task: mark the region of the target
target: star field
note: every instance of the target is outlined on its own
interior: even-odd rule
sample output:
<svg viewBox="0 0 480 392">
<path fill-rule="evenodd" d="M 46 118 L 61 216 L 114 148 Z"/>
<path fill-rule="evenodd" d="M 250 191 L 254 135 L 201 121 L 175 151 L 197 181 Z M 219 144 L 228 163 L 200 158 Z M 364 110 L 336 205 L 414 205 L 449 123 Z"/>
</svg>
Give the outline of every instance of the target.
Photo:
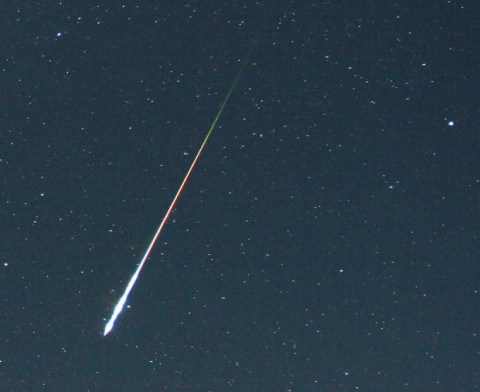
<svg viewBox="0 0 480 392">
<path fill-rule="evenodd" d="M 479 145 L 477 5 L 469 2 L 440 0 L 395 3 L 335 2 L 63 2 L 13 2 L 2 6 L 0 73 L 0 391 L 36 391 L 299 391 L 402 391 L 474 391 L 480 389 L 479 245 Z M 253 52 L 223 114 L 110 335 L 103 337 L 103 329 L 189 167 L 244 58 L 253 46 Z"/>
</svg>

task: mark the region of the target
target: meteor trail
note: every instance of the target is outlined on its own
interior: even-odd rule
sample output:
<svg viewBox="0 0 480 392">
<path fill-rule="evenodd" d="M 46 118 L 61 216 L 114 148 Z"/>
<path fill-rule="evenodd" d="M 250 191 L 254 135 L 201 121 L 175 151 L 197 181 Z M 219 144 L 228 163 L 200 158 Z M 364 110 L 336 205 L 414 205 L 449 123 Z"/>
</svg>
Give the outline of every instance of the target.
<svg viewBox="0 0 480 392">
<path fill-rule="evenodd" d="M 116 320 L 118 316 L 122 311 L 130 293 L 133 288 L 138 277 L 151 252 L 153 247 L 170 215 L 188 179 L 192 172 L 210 137 L 229 99 L 232 94 L 249 58 L 253 47 L 251 48 L 247 56 L 242 63 L 238 72 L 220 107 L 220 108 L 211 125 L 204 140 L 199 149 L 178 190 L 169 207 L 156 232 L 145 253 L 135 272 L 132 276 L 123 294 L 120 298 L 114 309 L 111 317 L 105 326 L 103 334 L 105 337 L 113 328 Z"/>
</svg>

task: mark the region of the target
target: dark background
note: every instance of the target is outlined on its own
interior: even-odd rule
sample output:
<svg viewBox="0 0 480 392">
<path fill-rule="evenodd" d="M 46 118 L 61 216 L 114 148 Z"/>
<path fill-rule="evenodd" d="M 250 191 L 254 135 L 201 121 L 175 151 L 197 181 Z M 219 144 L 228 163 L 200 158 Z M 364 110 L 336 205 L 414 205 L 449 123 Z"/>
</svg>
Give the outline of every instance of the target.
<svg viewBox="0 0 480 392">
<path fill-rule="evenodd" d="M 389 391 L 471 391 L 480 389 L 479 249 L 478 244 L 479 212 L 478 5 L 475 1 L 430 1 L 240 2 L 66 1 L 62 2 L 4 1 L 0 7 L 0 386 L 2 391 Z M 216 114 L 246 54 L 253 47 L 253 52 L 219 123 L 110 336 L 101 336 L 106 322 L 151 239 Z"/>
</svg>

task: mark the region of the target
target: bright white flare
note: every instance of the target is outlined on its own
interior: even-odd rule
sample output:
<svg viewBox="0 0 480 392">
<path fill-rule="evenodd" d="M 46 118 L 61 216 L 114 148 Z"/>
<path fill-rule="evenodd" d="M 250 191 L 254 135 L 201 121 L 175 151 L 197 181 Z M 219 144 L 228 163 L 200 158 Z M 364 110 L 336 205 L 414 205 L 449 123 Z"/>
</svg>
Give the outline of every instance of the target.
<svg viewBox="0 0 480 392">
<path fill-rule="evenodd" d="M 126 288 L 124 293 L 115 307 L 112 315 L 110 319 L 106 325 L 104 331 L 104 336 L 106 336 L 113 328 L 116 320 L 118 316 L 121 312 L 135 283 L 144 264 L 147 259 L 155 241 L 156 236 L 151 244 L 134 274 L 131 278 Z"/>
</svg>

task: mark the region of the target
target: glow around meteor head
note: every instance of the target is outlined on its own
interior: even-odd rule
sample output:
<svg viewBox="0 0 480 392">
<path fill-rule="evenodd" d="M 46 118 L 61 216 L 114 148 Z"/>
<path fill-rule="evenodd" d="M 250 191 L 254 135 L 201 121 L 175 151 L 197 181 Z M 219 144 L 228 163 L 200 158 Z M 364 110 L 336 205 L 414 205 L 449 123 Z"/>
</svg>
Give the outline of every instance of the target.
<svg viewBox="0 0 480 392">
<path fill-rule="evenodd" d="M 114 322 L 115 320 L 112 319 L 106 324 L 103 335 L 106 336 L 113 328 Z"/>
</svg>

